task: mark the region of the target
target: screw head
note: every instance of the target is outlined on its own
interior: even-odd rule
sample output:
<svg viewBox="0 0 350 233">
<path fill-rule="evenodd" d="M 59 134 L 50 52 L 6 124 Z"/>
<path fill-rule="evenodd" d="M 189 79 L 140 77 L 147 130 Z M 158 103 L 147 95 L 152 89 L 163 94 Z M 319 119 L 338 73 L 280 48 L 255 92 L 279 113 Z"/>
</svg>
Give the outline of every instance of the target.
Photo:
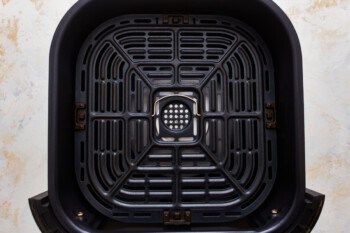
<svg viewBox="0 0 350 233">
<path fill-rule="evenodd" d="M 76 211 L 75 215 L 76 215 L 77 218 L 83 218 L 85 214 L 83 211 Z"/>
<path fill-rule="evenodd" d="M 277 209 L 272 209 L 271 212 L 273 215 L 278 215 L 279 214 L 279 210 Z"/>
</svg>

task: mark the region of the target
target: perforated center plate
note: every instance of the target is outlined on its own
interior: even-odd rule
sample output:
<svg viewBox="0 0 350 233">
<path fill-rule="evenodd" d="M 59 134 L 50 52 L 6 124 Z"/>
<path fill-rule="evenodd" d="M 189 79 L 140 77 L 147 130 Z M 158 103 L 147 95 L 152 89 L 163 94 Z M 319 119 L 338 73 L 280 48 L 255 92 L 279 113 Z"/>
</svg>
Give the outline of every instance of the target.
<svg viewBox="0 0 350 233">
<path fill-rule="evenodd" d="M 126 222 L 163 222 L 163 211 L 190 211 L 192 223 L 224 222 L 242 218 L 258 208 L 270 192 L 276 175 L 276 130 L 265 128 L 264 113 L 264 102 L 274 101 L 274 83 L 273 68 L 270 56 L 259 36 L 247 26 L 231 18 L 216 16 L 193 16 L 127 15 L 107 22 L 96 29 L 82 47 L 77 67 L 76 102 L 87 103 L 86 131 L 76 131 L 76 168 L 77 178 L 82 192 L 94 208 L 110 218 Z"/>
<path fill-rule="evenodd" d="M 162 109 L 162 118 L 163 122 L 167 128 L 173 131 L 180 131 L 186 128 L 189 124 L 192 117 L 192 113 L 190 112 L 190 108 L 187 107 L 185 103 L 181 102 L 174 101 L 169 104 Z"/>
</svg>

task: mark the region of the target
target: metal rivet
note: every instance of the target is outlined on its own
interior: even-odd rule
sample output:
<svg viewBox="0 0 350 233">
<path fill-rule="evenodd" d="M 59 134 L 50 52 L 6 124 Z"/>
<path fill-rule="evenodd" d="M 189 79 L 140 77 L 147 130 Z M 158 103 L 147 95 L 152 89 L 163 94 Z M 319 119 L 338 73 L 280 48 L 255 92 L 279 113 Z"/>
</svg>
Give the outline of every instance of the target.
<svg viewBox="0 0 350 233">
<path fill-rule="evenodd" d="M 278 215 L 279 214 L 279 210 L 277 209 L 272 209 L 271 212 L 273 215 Z"/>
<path fill-rule="evenodd" d="M 81 218 L 85 216 L 83 215 L 85 215 L 83 211 L 77 211 L 76 213 L 76 217 Z"/>
</svg>

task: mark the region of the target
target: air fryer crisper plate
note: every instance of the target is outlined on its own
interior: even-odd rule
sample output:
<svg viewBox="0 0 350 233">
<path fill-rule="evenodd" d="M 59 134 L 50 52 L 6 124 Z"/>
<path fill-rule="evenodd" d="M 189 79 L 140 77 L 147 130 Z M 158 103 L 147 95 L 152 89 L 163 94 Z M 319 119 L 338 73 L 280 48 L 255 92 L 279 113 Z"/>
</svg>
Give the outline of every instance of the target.
<svg viewBox="0 0 350 233">
<path fill-rule="evenodd" d="M 126 15 L 109 21 L 98 27 L 90 36 L 82 47 L 77 65 L 76 102 L 81 103 L 80 110 L 86 109 L 86 114 L 81 114 L 79 127 L 86 130 L 76 131 L 75 140 L 76 172 L 81 191 L 94 208 L 110 218 L 126 222 L 163 222 L 168 213 L 177 212 L 190 218 L 192 223 L 209 222 L 226 222 L 243 217 L 255 210 L 261 205 L 271 190 L 276 174 L 276 131 L 267 125 L 265 107 L 274 104 L 274 73 L 270 55 L 260 37 L 246 25 L 229 17 L 214 16 L 148 15 Z"/>
</svg>

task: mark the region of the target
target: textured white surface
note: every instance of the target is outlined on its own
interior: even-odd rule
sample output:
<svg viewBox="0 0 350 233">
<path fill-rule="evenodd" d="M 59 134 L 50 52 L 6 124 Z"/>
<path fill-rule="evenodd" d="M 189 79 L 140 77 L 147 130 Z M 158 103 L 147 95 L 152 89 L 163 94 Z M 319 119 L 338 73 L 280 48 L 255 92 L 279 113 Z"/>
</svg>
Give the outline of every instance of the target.
<svg viewBox="0 0 350 233">
<path fill-rule="evenodd" d="M 75 1 L 71 0 L 0 0 L 0 233 L 18 232 L 23 233 L 39 232 L 28 208 L 27 198 L 47 190 L 47 138 L 48 60 L 49 48 L 55 28 L 64 14 Z M 275 0 L 288 14 L 295 26 L 301 41 L 304 59 L 304 81 L 306 125 L 307 187 L 327 195 L 324 210 L 314 232 L 340 232 L 349 233 L 350 207 L 350 91 L 350 0 Z"/>
</svg>

